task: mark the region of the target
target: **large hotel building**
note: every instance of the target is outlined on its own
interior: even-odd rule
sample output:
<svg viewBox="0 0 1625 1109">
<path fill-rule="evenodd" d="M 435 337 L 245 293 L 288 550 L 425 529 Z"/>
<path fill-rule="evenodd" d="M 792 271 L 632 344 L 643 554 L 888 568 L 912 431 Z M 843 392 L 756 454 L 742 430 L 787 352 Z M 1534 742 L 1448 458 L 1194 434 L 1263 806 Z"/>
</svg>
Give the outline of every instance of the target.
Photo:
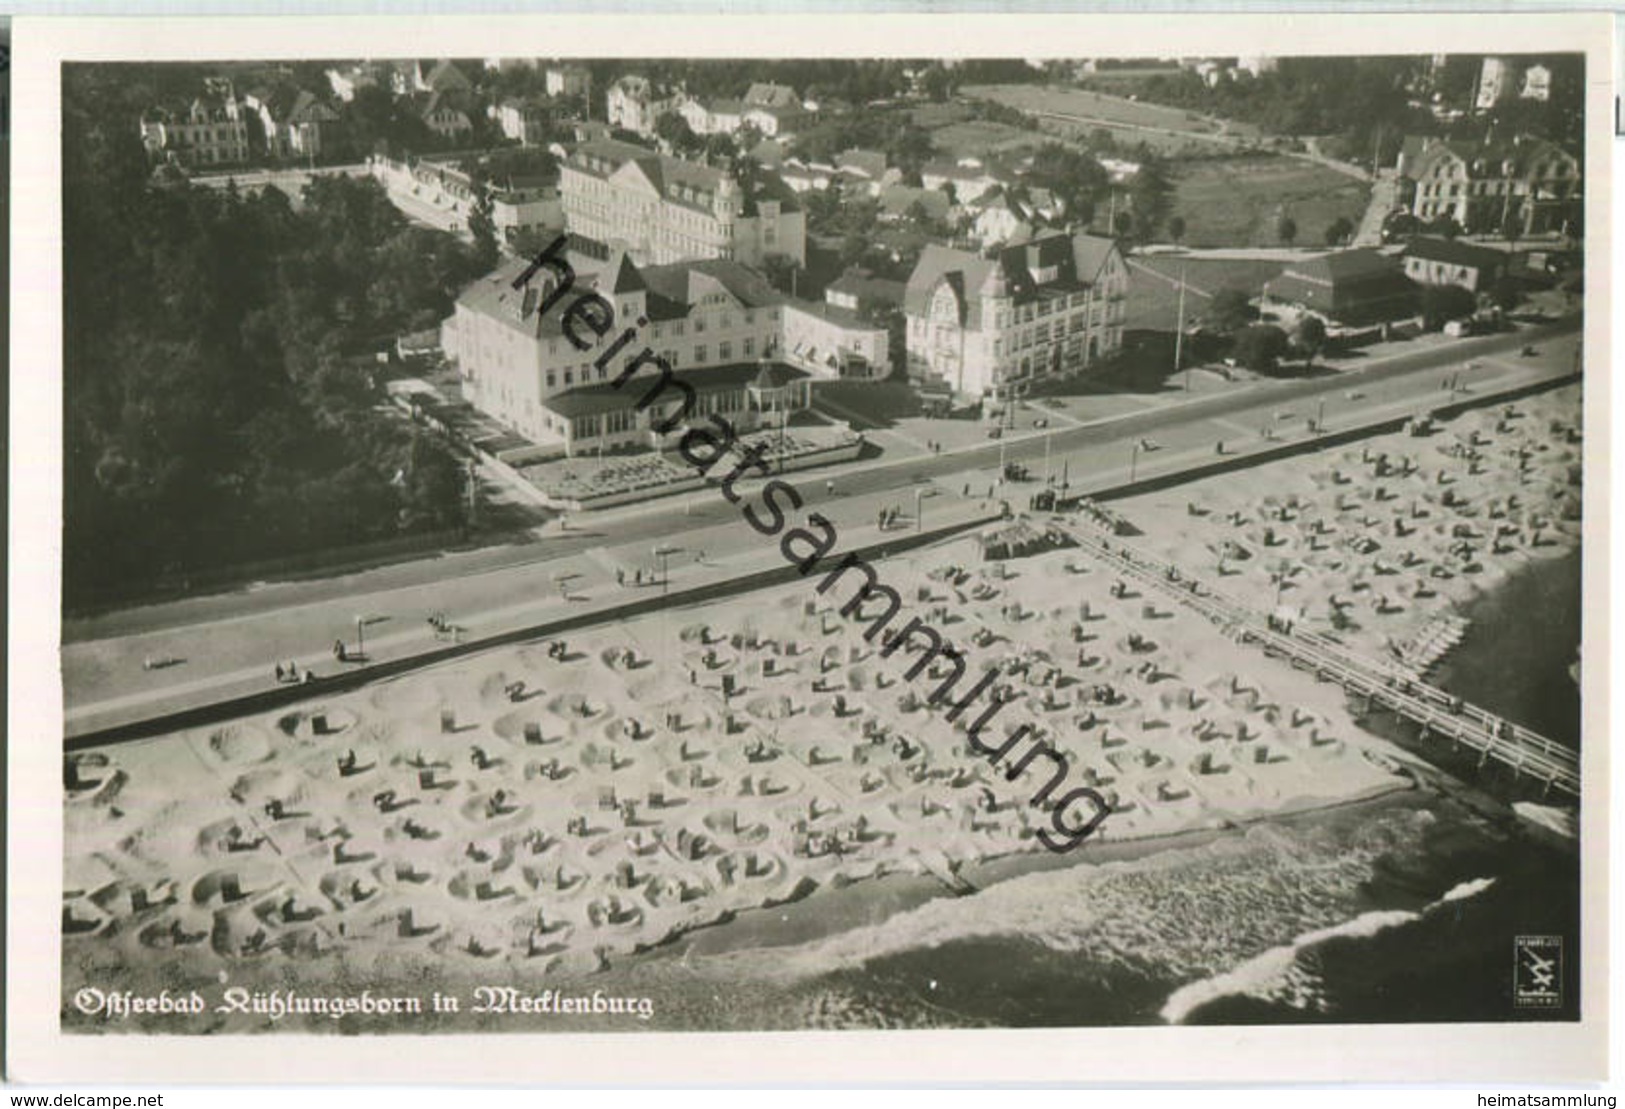
<svg viewBox="0 0 1625 1109">
<path fill-rule="evenodd" d="M 550 292 L 551 271 L 544 266 L 517 289 L 514 285 L 530 265 L 523 259 L 511 260 L 464 291 L 442 327 L 442 348 L 458 368 L 466 401 L 534 444 L 572 456 L 585 452 L 672 445 L 652 428 L 678 409 L 676 390 L 645 411 L 636 402 L 647 390 L 638 379 L 659 374 L 658 366 L 646 364 L 620 389 L 613 384 L 623 368 L 645 347 L 663 359 L 698 396 L 688 422 L 702 422 L 707 414 L 718 413 L 744 432 L 809 404 L 809 383 L 818 378 L 878 379 L 890 373 L 886 332 L 842 308 L 798 302 L 775 291 L 760 275 L 729 259 L 708 259 L 639 267 L 627 252 L 573 236 L 563 254 L 573 272 L 573 283 L 561 301 L 544 314 L 538 310 Z M 617 326 L 587 350 L 578 349 L 560 328 L 566 306 L 584 292 L 596 292 L 612 305 Z M 593 364 L 625 328 L 636 326 L 638 335 L 601 368 Z"/>
<path fill-rule="evenodd" d="M 919 385 L 947 390 L 964 397 L 1001 401 L 1018 394 L 1034 380 L 1083 368 L 1121 347 L 1128 274 L 1123 257 L 1111 238 L 1055 231 L 977 253 L 928 244 L 906 286 L 904 304 L 910 377 Z"/>
<path fill-rule="evenodd" d="M 567 228 L 573 233 L 625 251 L 640 265 L 673 263 L 685 259 L 727 259 L 759 267 L 767 257 L 780 256 L 805 266 L 806 219 L 794 192 L 774 174 L 764 171 L 742 178 L 719 168 L 662 155 L 636 145 L 606 139 L 580 143 L 560 165 L 560 192 Z"/>
</svg>

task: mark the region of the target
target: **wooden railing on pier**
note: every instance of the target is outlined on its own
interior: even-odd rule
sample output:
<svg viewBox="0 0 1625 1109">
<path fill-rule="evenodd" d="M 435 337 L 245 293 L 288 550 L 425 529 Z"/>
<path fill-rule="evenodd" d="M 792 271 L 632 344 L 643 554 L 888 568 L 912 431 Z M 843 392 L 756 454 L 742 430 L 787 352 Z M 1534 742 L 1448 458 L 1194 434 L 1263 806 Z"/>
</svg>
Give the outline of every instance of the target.
<svg viewBox="0 0 1625 1109">
<path fill-rule="evenodd" d="M 1065 527 L 1082 549 L 1123 576 L 1165 594 L 1208 618 L 1240 643 L 1259 644 L 1267 654 L 1286 658 L 1296 667 L 1312 670 L 1321 680 L 1334 681 L 1366 701 L 1368 706 L 1386 708 L 1418 724 L 1424 736 L 1436 736 L 1480 752 L 1479 766 L 1492 758 L 1544 784 L 1544 794 L 1555 789 L 1578 800 L 1580 787 L 1577 752 L 1425 682 L 1416 672 L 1391 661 L 1365 658 L 1326 636 L 1307 630 L 1281 629 L 1249 605 L 1212 588 L 1174 564 L 1131 547 L 1120 538 L 1084 525 Z"/>
</svg>

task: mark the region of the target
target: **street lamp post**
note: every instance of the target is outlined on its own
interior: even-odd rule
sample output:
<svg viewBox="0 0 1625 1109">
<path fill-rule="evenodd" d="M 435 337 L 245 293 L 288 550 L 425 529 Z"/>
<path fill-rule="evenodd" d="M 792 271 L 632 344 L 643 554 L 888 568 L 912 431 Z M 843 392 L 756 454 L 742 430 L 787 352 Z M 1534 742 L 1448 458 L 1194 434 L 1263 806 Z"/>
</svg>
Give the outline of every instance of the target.
<svg viewBox="0 0 1625 1109">
<path fill-rule="evenodd" d="M 916 510 L 916 527 L 917 533 L 923 531 L 923 503 L 924 487 L 916 488 L 914 495 Z"/>
<path fill-rule="evenodd" d="M 357 650 L 358 656 L 364 656 L 365 652 L 364 637 L 364 632 L 365 620 L 364 616 L 358 614 L 355 618 L 358 645 Z"/>
<path fill-rule="evenodd" d="M 1138 456 L 1142 448 L 1142 442 L 1136 441 L 1133 445 L 1131 451 L 1131 460 L 1130 481 L 1131 485 L 1136 480 L 1137 464 Z"/>
</svg>

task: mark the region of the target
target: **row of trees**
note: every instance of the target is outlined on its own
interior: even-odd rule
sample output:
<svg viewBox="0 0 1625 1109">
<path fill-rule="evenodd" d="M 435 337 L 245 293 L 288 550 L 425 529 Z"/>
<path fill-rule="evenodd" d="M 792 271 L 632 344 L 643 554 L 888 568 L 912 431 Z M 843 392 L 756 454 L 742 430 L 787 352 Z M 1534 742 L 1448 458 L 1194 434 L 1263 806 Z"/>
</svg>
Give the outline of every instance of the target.
<svg viewBox="0 0 1625 1109">
<path fill-rule="evenodd" d="M 403 331 L 435 326 L 484 263 L 476 251 L 445 235 L 409 227 L 375 181 L 338 176 L 313 179 L 297 205 L 275 188 L 244 196 L 234 190 L 154 186 L 129 115 L 117 66 L 66 67 L 63 102 L 65 604 L 72 606 L 167 575 L 462 524 L 466 514 L 460 463 L 441 442 L 376 412 L 373 384 L 357 358 Z"/>
</svg>

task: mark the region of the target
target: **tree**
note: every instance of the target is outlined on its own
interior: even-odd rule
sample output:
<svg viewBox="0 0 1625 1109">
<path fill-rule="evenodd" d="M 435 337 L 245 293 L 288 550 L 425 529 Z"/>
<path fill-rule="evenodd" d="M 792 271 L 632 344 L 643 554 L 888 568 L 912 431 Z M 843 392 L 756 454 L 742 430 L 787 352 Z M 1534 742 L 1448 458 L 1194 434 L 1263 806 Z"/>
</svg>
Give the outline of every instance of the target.
<svg viewBox="0 0 1625 1109">
<path fill-rule="evenodd" d="M 1314 358 L 1324 347 L 1327 337 L 1325 324 L 1319 317 L 1306 312 L 1300 319 L 1294 332 L 1293 342 L 1299 351 L 1303 353 L 1305 370 L 1311 368 Z"/>
<path fill-rule="evenodd" d="M 1327 246 L 1338 246 L 1348 241 L 1355 231 L 1355 227 L 1352 221 L 1346 216 L 1340 216 L 1327 227 L 1325 234 L 1325 241 Z"/>
<path fill-rule="evenodd" d="M 1136 235 L 1142 242 L 1151 240 L 1167 215 L 1172 203 L 1172 184 L 1160 162 L 1154 158 L 1146 157 L 1131 182 L 1129 191 Z"/>
<path fill-rule="evenodd" d="M 1430 285 L 1423 286 L 1421 293 L 1421 308 L 1424 330 L 1437 331 L 1450 321 L 1471 316 L 1476 308 L 1476 299 L 1470 291 L 1457 285 Z"/>
<path fill-rule="evenodd" d="M 1228 334 L 1245 327 L 1258 314 L 1251 304 L 1248 292 L 1238 287 L 1224 287 L 1214 294 L 1203 317 L 1204 321 L 1215 330 Z"/>
<path fill-rule="evenodd" d="M 1050 142 L 1044 144 L 1034 153 L 1032 163 L 1024 178 L 1024 184 L 1032 188 L 1043 188 L 1052 193 L 1061 204 L 1064 220 L 1084 223 L 1092 217 L 1098 202 L 1109 186 L 1107 173 L 1094 158 L 1069 146 Z"/>
<path fill-rule="evenodd" d="M 1298 229 L 1295 220 L 1289 215 L 1283 214 L 1278 221 L 1276 229 L 1277 235 L 1282 244 L 1291 247 L 1296 237 Z"/>
<path fill-rule="evenodd" d="M 1182 216 L 1175 215 L 1169 219 L 1167 226 L 1169 237 L 1175 245 L 1180 244 L 1186 234 L 1186 222 Z"/>
<path fill-rule="evenodd" d="M 1288 347 L 1287 333 L 1278 326 L 1267 324 L 1256 324 L 1247 328 L 1237 337 L 1234 349 L 1236 360 L 1254 372 L 1268 372 L 1274 369 L 1278 360 Z"/>
<path fill-rule="evenodd" d="M 500 258 L 500 253 L 494 218 L 494 202 L 490 187 L 476 178 L 476 195 L 468 220 L 468 227 L 473 239 L 477 264 L 483 270 L 488 271 L 496 266 Z"/>
</svg>

